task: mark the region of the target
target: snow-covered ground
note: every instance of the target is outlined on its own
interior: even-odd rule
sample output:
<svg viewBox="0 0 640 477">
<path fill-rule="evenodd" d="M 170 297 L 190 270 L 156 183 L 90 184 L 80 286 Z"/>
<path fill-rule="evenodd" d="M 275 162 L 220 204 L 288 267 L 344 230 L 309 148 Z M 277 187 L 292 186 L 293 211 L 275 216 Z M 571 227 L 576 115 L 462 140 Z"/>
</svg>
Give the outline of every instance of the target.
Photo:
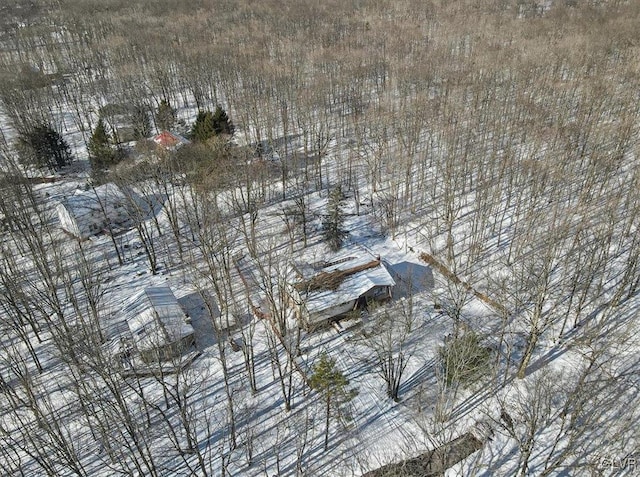
<svg viewBox="0 0 640 477">
<path fill-rule="evenodd" d="M 134 475 L 351 476 L 424 453 L 484 424 L 492 430 L 484 448 L 447 470 L 446 476 L 575 475 L 635 475 L 638 443 L 638 311 L 637 131 L 612 166 L 595 153 L 557 160 L 554 141 L 515 133 L 507 148 L 499 138 L 512 130 L 486 131 L 483 115 L 470 111 L 451 134 L 436 120 L 415 135 L 421 152 L 407 158 L 401 132 L 386 124 L 363 133 L 329 118 L 323 151 L 312 151 L 313 134 L 303 130 L 275 131 L 274 150 L 238 163 L 236 181 L 220 190 L 197 191 L 181 180 L 153 175 L 153 156 L 136 162 L 149 170 L 130 184 L 143 197 L 163 198 L 166 208 L 134 227 L 110 237 L 101 233 L 79 244 L 60 231 L 55 204 L 88 186 L 89 174 L 85 140 L 74 117 L 62 106 L 53 112 L 78 160 L 51 183 L 33 185 L 40 216 L 27 209 L 20 226 L 2 233 L 0 373 L 0 466 L 9 475 Z M 342 325 L 308 332 L 299 328 L 287 292 L 292 264 L 330 261 L 332 255 L 322 235 L 330 188 L 342 185 L 346 247 L 356 245 L 379 257 L 397 282 L 391 300 L 342 321 Z M 191 363 L 176 373 L 174 363 L 146 367 L 144 377 L 120 372 L 119 343 L 128 336 L 125 308 L 144 288 L 170 286 L 195 328 L 195 346 L 187 355 Z M 465 333 L 478 335 L 482 350 L 490 349 L 490 364 L 471 382 L 446 384 L 440 350 Z M 388 396 L 379 358 L 370 333 L 384 315 L 411 319 L 402 340 L 394 334 L 391 357 L 406 359 L 396 402 Z M 325 400 L 307 381 L 325 352 L 358 394 L 329 417 L 329 445 L 325 451 Z M 255 146 L 251 137 L 260 124 L 239 124 L 233 146 Z M 2 197 L 3 214 L 30 201 L 9 187 Z M 198 110 L 185 91 L 178 116 L 189 124 Z M 2 132 L 10 144 L 16 137 L 1 114 Z M 256 303 L 272 318 L 256 316 Z M 85 98 L 96 110 L 104 101 Z M 299 213 L 304 213 L 306 232 L 301 229 Z M 519 369 L 532 342 L 530 359 Z M 541 2 L 542 13 L 552 2 Z"/>
<path fill-rule="evenodd" d="M 382 307 L 392 309 L 410 302 L 415 321 L 406 347 L 409 358 L 400 389 L 400 402 L 395 402 L 386 397 L 384 383 L 376 371 L 373 350 L 363 343 L 359 326 L 338 333 L 332 328 L 301 335 L 298 365 L 309 373 L 321 352 L 330 354 L 358 394 L 348 405 L 348 420 L 332 423 L 329 451 L 323 451 L 323 406 L 317 395 L 306 387 L 297 371 L 293 373 L 292 411 L 285 411 L 269 341 L 269 322 L 246 315 L 244 320 L 253 321 L 257 393 L 250 393 L 241 352 L 232 352 L 225 340 L 229 385 L 238 413 L 238 448 L 230 450 L 220 353 L 215 341 L 228 333 L 216 333 L 204 314 L 193 319 L 199 356 L 180 376 L 191 387 L 189 408 L 195 418 L 193 428 L 210 466 L 217 468 L 225 462 L 232 475 L 290 475 L 298 470 L 306 475 L 353 475 L 418 454 L 442 444 L 473 427 L 477 421 L 490 421 L 495 435 L 481 451 L 448 471 L 447 475 L 508 475 L 518 470 L 517 439 L 523 431 L 505 428 L 500 415 L 504 409 L 515 423 L 526 422 L 530 405 L 548 406 L 539 416 L 548 426 L 537 425 L 534 444 L 545 450 L 557 440 L 562 445 L 563 421 L 556 422 L 561 408 L 554 407 L 557 396 L 549 391 L 549 382 L 563 391 L 562 381 L 575 382 L 575 371 L 583 367 L 589 345 L 542 342 L 526 379 L 515 380 L 499 373 L 453 393 L 443 387 L 437 351 L 454 328 L 451 318 L 433 305 L 446 299 L 451 282 L 420 259 L 420 225 L 408 222 L 393 239 L 381 237 L 365 207 L 359 216 L 347 198 L 345 229 L 350 232 L 347 240 L 380 255 L 399 283 L 393 300 Z M 166 216 L 158 215 L 163 235 L 156 237 L 160 259 L 159 273 L 151 274 L 135 229 L 117 237 L 125 263 L 119 267 L 111 239 L 98 235 L 82 246 L 93 259 L 103 290 L 101 319 L 106 328 L 121 330 L 125 328 L 112 325 L 122 319 L 122 309 L 132 296 L 147 287 L 170 286 L 179 300 L 186 301 L 208 282 L 200 277 L 209 272 L 196 244 L 179 259 L 171 239 Z M 97 475 L 110 475 L 111 469 L 103 467 L 101 453 L 84 452 L 93 440 L 79 411 L 74 392 L 64 388 L 73 385 L 65 365 L 57 358 L 49 337 L 37 348 L 45 370 L 33 380 L 50 393 L 47 399 L 53 406 L 75 409 L 78 414 L 65 424 L 71 434 L 83 437 L 76 441 L 83 465 Z M 281 203 L 259 208 L 256 233 L 263 254 L 278 263 L 288 260 L 291 248 L 281 217 Z M 465 324 L 486 335 L 488 340 L 497 346 L 500 319 L 488 304 L 470 295 L 465 298 L 461 317 Z M 195 465 L 193 456 L 172 457 L 170 437 L 150 433 L 152 453 L 175 475 L 187 475 Z M 142 378 L 140 394 L 127 390 L 133 403 L 143 398 L 163 407 L 166 384 L 155 378 Z M 306 198 L 312 222 L 309 242 L 318 243 L 321 217 L 326 203 L 326 194 L 310 193 Z M 38 187 L 40 196 L 48 198 L 48 207 L 83 183 L 64 180 Z M 229 255 L 246 252 L 246 239 L 240 231 L 248 216 L 230 216 L 227 225 L 236 241 L 230 244 Z M 248 309 L 243 282 L 232 268 L 233 310 Z M 318 253 L 317 245 L 304 249 L 299 238 L 292 245 L 297 259 L 314 263 L 329 252 Z M 629 331 L 616 358 L 634 354 L 626 344 L 636 332 L 630 317 L 619 316 L 618 326 L 626 325 Z M 544 461 L 546 453 L 533 453 L 529 465 L 533 470 Z M 237 329 L 229 331 L 230 339 L 242 343 L 244 333 Z M 164 418 L 175 425 L 176 416 L 172 408 Z M 246 447 L 254 446 L 250 465 Z M 608 362 L 608 366 L 620 365 L 619 359 Z M 549 402 L 540 404 L 546 391 Z M 61 235 L 59 241 L 72 240 Z M 57 382 L 53 390 L 47 383 Z M 276 352 L 285 360 L 282 349 Z"/>
</svg>

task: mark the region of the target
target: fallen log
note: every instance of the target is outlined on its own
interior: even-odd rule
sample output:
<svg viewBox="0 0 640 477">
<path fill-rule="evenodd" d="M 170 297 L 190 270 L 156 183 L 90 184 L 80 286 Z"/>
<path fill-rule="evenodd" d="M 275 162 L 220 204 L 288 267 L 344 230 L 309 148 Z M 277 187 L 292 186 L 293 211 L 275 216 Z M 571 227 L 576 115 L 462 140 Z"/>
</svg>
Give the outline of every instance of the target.
<svg viewBox="0 0 640 477">
<path fill-rule="evenodd" d="M 472 433 L 469 432 L 435 449 L 429 451 L 417 457 L 405 460 L 398 463 L 390 464 L 384 466 L 378 469 L 363 474 L 363 477 L 436 477 L 443 475 L 446 469 L 448 469 L 482 448 L 484 444 L 481 440 Z"/>
</svg>

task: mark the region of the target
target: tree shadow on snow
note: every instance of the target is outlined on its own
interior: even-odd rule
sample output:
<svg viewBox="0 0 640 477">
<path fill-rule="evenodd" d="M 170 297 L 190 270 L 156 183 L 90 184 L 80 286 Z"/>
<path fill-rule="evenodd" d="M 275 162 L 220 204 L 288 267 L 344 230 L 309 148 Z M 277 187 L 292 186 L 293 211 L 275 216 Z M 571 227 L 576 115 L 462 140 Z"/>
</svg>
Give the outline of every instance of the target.
<svg viewBox="0 0 640 477">
<path fill-rule="evenodd" d="M 140 208 L 143 213 L 142 220 L 148 220 L 158 215 L 164 206 L 164 204 L 167 199 L 168 198 L 166 194 L 151 194 L 144 197 L 141 201 Z"/>
<path fill-rule="evenodd" d="M 393 290 L 393 294 L 395 298 L 403 298 L 418 293 L 432 290 L 434 286 L 434 279 L 432 270 L 430 267 L 417 263 L 404 261 L 394 264 L 386 263 L 387 268 L 396 282 L 396 285 Z"/>
</svg>

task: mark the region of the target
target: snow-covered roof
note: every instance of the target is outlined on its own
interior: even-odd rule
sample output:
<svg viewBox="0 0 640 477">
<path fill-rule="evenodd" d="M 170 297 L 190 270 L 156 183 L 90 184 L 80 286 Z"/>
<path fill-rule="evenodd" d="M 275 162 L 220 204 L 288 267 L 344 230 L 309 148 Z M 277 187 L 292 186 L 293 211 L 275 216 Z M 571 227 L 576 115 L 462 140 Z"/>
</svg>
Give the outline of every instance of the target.
<svg viewBox="0 0 640 477">
<path fill-rule="evenodd" d="M 394 286 L 395 282 L 379 258 L 360 247 L 353 247 L 332 258 L 331 262 L 326 263 L 313 275 L 305 279 L 296 285 L 308 313 L 317 314 L 330 309 L 357 299 L 375 287 Z"/>
<path fill-rule="evenodd" d="M 186 315 L 169 287 L 150 287 L 135 295 L 123 309 L 127 323 L 137 347 L 140 351 L 150 350 L 174 343 L 194 333 L 193 327 L 185 322 Z"/>
<path fill-rule="evenodd" d="M 79 189 L 75 191 L 73 196 L 67 198 L 62 202 L 74 208 L 81 209 L 81 208 L 92 209 L 100 206 L 100 202 L 105 203 L 126 200 L 126 196 L 116 184 L 108 183 L 85 191 Z"/>
<path fill-rule="evenodd" d="M 100 232 L 108 222 L 115 225 L 121 225 L 130 220 L 130 209 L 132 197 L 128 197 L 118 186 L 112 183 L 108 183 L 85 191 L 77 190 L 74 195 L 62 200 L 59 205 L 65 210 L 69 217 L 68 218 L 59 209 L 59 216 L 64 229 L 83 238 Z M 68 224 L 68 219 L 74 220 L 75 224 Z M 73 230 L 76 226 L 78 230 Z"/>
<path fill-rule="evenodd" d="M 167 131 L 161 131 L 160 133 L 153 137 L 153 141 L 157 144 L 167 149 L 173 149 L 190 143 L 190 141 L 179 134 Z"/>
</svg>

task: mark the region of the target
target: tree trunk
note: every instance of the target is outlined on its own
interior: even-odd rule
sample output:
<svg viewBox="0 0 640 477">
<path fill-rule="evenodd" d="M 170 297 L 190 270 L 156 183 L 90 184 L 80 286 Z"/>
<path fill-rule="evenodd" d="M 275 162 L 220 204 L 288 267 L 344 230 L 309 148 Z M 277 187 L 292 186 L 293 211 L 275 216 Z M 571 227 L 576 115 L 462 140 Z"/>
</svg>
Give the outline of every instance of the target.
<svg viewBox="0 0 640 477">
<path fill-rule="evenodd" d="M 326 414 L 325 429 L 324 450 L 327 451 L 328 449 L 329 434 L 330 424 L 330 410 L 331 398 L 331 394 L 328 390 L 327 392 L 326 401 Z"/>
<path fill-rule="evenodd" d="M 537 329 L 533 329 L 529 335 L 526 348 L 518 368 L 517 375 L 518 379 L 523 379 L 525 376 L 527 366 L 528 366 L 536 346 L 539 337 L 539 333 Z"/>
</svg>

